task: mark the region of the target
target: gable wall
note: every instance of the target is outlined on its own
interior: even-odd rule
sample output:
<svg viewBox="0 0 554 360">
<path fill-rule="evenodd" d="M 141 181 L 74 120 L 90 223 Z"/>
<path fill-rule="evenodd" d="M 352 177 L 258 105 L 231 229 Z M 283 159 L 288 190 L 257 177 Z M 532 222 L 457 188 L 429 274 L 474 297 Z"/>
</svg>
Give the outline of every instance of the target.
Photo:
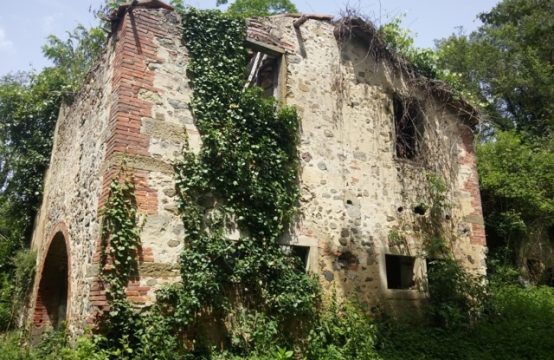
<svg viewBox="0 0 554 360">
<path fill-rule="evenodd" d="M 333 33 L 334 25 L 310 19 L 297 30 L 293 25 L 294 17 L 273 17 L 266 25 L 272 28 L 273 35 L 292 45 L 295 51 L 286 56 L 288 68 L 286 94 L 286 103 L 298 107 L 302 121 L 302 142 L 300 148 L 302 163 L 302 216 L 290 241 L 311 246 L 316 255 L 312 259 L 311 269 L 318 273 L 324 287 L 342 297 L 358 297 L 369 306 L 393 304 L 398 300 L 418 300 L 426 295 L 416 290 L 388 290 L 386 284 L 385 253 L 416 256 L 415 273 L 424 284 L 426 268 L 421 237 L 417 235 L 418 215 L 413 213 L 414 206 L 426 199 L 429 192 L 426 174 L 435 174 L 446 180 L 448 186 L 447 203 L 451 209 L 445 209 L 445 225 L 452 236 L 454 253 L 469 270 L 478 273 L 485 273 L 485 242 L 471 129 L 451 109 L 418 90 L 413 89 L 384 62 L 376 63 L 363 43 L 355 39 L 338 42 Z M 396 158 L 392 97 L 394 93 L 419 98 L 423 106 L 425 128 L 421 159 L 413 161 Z M 400 246 L 391 243 L 388 235 L 395 231 L 405 235 L 407 243 Z"/>
</svg>

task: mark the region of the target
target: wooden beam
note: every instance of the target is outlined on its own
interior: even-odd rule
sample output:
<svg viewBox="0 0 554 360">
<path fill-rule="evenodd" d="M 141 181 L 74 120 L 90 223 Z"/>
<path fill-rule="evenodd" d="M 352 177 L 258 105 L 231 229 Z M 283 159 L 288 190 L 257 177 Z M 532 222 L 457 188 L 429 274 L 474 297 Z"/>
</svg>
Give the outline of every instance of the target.
<svg viewBox="0 0 554 360">
<path fill-rule="evenodd" d="M 285 49 L 280 47 L 260 42 L 256 40 L 247 38 L 246 41 L 246 45 L 250 48 L 255 51 L 264 53 L 270 55 L 277 56 L 281 56 L 286 53 Z"/>
</svg>

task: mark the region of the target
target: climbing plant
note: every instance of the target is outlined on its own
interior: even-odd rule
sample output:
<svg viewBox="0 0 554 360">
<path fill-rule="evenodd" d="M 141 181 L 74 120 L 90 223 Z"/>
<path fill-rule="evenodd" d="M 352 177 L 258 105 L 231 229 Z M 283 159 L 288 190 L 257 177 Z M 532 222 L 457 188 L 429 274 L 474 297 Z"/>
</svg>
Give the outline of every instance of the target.
<svg viewBox="0 0 554 360">
<path fill-rule="evenodd" d="M 126 296 L 126 286 L 134 273 L 139 242 L 139 229 L 133 184 L 129 181 L 113 181 L 103 215 L 101 243 L 101 277 L 107 288 L 107 296 L 110 308 L 101 321 L 104 335 L 99 346 L 126 358 L 173 358 L 179 354 L 209 350 L 199 336 L 207 319 L 226 331 L 226 336 L 232 352 L 241 353 L 274 350 L 260 344 L 269 342 L 258 340 L 279 337 L 285 344 L 288 339 L 278 330 L 295 317 L 314 314 L 319 297 L 319 286 L 316 279 L 300 270 L 299 260 L 286 254 L 280 240 L 296 212 L 299 197 L 297 145 L 298 139 L 298 117 L 294 108 L 278 107 L 274 99 L 264 97 L 260 88 L 245 88 L 248 53 L 244 43 L 246 34 L 245 20 L 216 11 L 200 11 L 188 9 L 183 12 L 183 39 L 190 53 L 188 73 L 194 92 L 191 106 L 203 144 L 198 154 L 185 146 L 182 160 L 175 164 L 176 182 L 180 211 L 185 228 L 185 246 L 180 259 L 182 281 L 164 288 L 157 293 L 157 302 L 148 310 L 141 312 L 134 311 Z M 262 320 L 273 331 L 254 331 Z M 241 234 L 232 241 L 229 235 L 232 229 Z M 133 355 L 125 354 L 126 349 L 135 349 Z"/>
<path fill-rule="evenodd" d="M 129 337 L 134 336 L 135 326 L 138 318 L 127 298 L 126 287 L 129 281 L 136 272 L 137 260 L 137 255 L 140 245 L 139 227 L 137 209 L 134 194 L 134 184 L 128 180 L 123 181 L 113 180 L 110 186 L 110 194 L 103 211 L 101 235 L 100 278 L 106 286 L 106 295 L 110 309 L 104 316 L 102 326 L 106 337 L 107 347 L 121 345 L 121 340 L 132 341 Z"/>
<path fill-rule="evenodd" d="M 207 308 L 223 317 L 228 316 L 237 302 L 253 311 L 261 311 L 283 321 L 292 316 L 309 314 L 314 311 L 319 289 L 315 279 L 299 271 L 295 259 L 284 254 L 279 239 L 296 212 L 299 195 L 297 146 L 298 138 L 298 116 L 294 109 L 286 107 L 278 108 L 274 99 L 264 97 L 257 87 L 244 89 L 248 55 L 245 45 L 246 24 L 244 20 L 216 11 L 201 11 L 190 9 L 183 13 L 183 38 L 191 58 L 188 70 L 194 92 L 191 106 L 203 144 L 198 154 L 185 147 L 182 160 L 176 166 L 176 185 L 180 202 L 180 210 L 185 227 L 185 245 L 181 258 L 182 283 L 161 293 L 160 299 L 176 301 L 173 318 L 178 327 L 193 325 L 202 310 Z M 235 227 L 241 235 L 237 241 L 229 239 L 229 230 Z"/>
<path fill-rule="evenodd" d="M 429 297 L 428 310 L 430 317 L 437 325 L 444 327 L 465 326 L 469 325 L 479 316 L 482 309 L 486 289 L 481 278 L 468 272 L 456 257 L 453 251 L 454 241 L 457 237 L 452 231 L 450 213 L 452 209 L 447 196 L 448 187 L 443 177 L 435 173 L 426 173 L 428 193 L 426 202 L 417 204 L 416 208 L 424 209 L 425 216 L 417 216 L 417 223 L 427 259 L 427 276 Z"/>
</svg>

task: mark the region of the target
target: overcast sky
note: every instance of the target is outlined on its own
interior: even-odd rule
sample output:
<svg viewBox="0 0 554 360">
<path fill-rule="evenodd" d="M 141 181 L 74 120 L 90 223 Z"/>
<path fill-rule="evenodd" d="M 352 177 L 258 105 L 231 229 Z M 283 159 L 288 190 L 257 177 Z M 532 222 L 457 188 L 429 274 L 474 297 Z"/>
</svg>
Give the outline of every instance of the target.
<svg viewBox="0 0 554 360">
<path fill-rule="evenodd" d="M 22 70 L 39 69 L 50 64 L 42 55 L 41 47 L 50 33 L 63 38 L 66 31 L 73 29 L 79 23 L 89 26 L 96 24 L 92 11 L 100 6 L 105 0 L 28 0 L 24 1 L 0 0 L 4 3 L 0 9 L 0 76 L 7 73 Z M 461 26 L 469 33 L 481 24 L 476 18 L 477 14 L 491 9 L 499 0 L 323 0 L 292 0 L 301 12 L 310 13 L 323 13 L 339 15 L 347 6 L 366 14 L 378 24 L 384 23 L 397 16 L 405 14 L 403 25 L 414 33 L 417 47 L 432 47 L 435 39 L 443 38 L 457 31 L 457 27 Z M 186 4 L 203 8 L 214 7 L 216 0 L 185 0 Z"/>
</svg>

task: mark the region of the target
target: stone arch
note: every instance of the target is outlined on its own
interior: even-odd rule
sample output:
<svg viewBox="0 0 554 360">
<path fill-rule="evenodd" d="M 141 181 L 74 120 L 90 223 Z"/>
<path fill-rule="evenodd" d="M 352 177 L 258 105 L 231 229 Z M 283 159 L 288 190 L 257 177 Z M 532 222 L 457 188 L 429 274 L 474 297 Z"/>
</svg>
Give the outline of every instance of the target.
<svg viewBox="0 0 554 360">
<path fill-rule="evenodd" d="M 36 328 L 57 328 L 67 319 L 70 288 L 69 280 L 70 268 L 70 260 L 67 233 L 64 226 L 62 229 L 55 232 L 48 246 L 42 262 L 42 266 L 38 275 L 39 280 L 38 287 L 36 294 L 33 318 L 33 326 Z"/>
</svg>

